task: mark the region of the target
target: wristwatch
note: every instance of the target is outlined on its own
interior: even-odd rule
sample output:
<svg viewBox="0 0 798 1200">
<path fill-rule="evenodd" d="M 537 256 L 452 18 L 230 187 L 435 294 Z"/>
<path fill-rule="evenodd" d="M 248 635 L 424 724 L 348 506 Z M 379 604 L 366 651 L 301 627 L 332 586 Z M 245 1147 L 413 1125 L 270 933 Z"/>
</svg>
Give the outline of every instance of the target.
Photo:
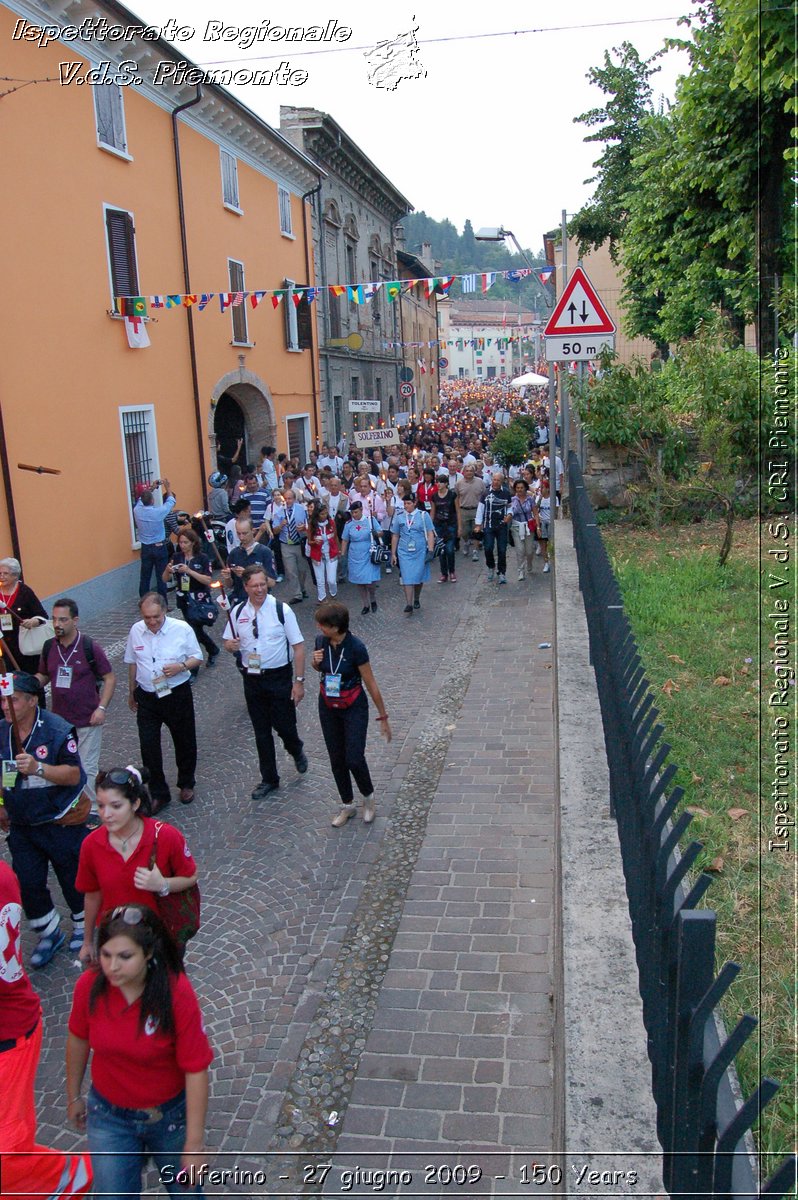
<svg viewBox="0 0 798 1200">
<path fill-rule="evenodd" d="M 304 682 L 306 677 L 302 676 L 296 676 L 295 678 L 295 682 L 305 683 Z"/>
<path fill-rule="evenodd" d="M 44 778 L 44 763 L 39 763 L 36 768 L 35 773 L 39 778 Z"/>
</svg>

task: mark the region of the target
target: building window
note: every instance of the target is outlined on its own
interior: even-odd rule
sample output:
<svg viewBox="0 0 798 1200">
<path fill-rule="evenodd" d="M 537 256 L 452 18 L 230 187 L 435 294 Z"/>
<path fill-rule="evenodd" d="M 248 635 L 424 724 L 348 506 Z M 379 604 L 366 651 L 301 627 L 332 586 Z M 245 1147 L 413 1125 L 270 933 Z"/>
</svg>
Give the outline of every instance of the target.
<svg viewBox="0 0 798 1200">
<path fill-rule="evenodd" d="M 115 84 L 91 87 L 94 100 L 98 143 L 103 147 L 127 155 L 127 147 L 122 86 Z"/>
<path fill-rule="evenodd" d="M 231 293 L 242 293 L 241 303 L 232 304 L 230 309 L 232 321 L 233 337 L 233 344 L 248 344 L 247 315 L 243 295 L 245 290 L 244 279 L 244 268 L 242 263 L 228 258 L 229 284 Z"/>
<path fill-rule="evenodd" d="M 230 153 L 220 148 L 220 161 L 222 181 L 223 204 L 240 212 L 237 159 Z"/>
<path fill-rule="evenodd" d="M 496 366 L 487 366 L 487 378 L 495 378 L 496 374 Z"/>
<path fill-rule="evenodd" d="M 160 476 L 154 412 L 153 405 L 120 408 L 120 416 L 126 484 L 129 501 L 129 514 L 132 542 L 138 544 L 138 535 L 132 515 L 132 510 L 136 501 L 135 490 L 138 484 L 151 482 Z"/>
<path fill-rule="evenodd" d="M 359 398 L 359 377 L 353 376 L 351 379 L 351 400 L 356 402 Z M 360 417 L 358 413 L 352 413 L 352 420 L 353 430 L 360 430 Z"/>
<path fill-rule="evenodd" d="M 306 295 L 307 285 L 297 285 L 294 280 L 285 279 L 283 287 L 287 290 L 284 298 L 286 347 L 289 351 L 312 350 L 312 316 L 309 303 Z M 295 295 L 298 291 L 302 293 L 301 299 L 295 303 Z"/>
<path fill-rule="evenodd" d="M 278 198 L 279 208 L 280 230 L 281 234 L 288 236 L 293 236 L 290 192 L 281 186 L 278 186 Z"/>
<path fill-rule="evenodd" d="M 378 376 L 375 380 L 375 399 L 380 403 L 380 409 L 379 416 L 382 417 L 382 379 Z"/>
<path fill-rule="evenodd" d="M 107 245 L 113 310 L 118 313 L 117 297 L 138 296 L 139 290 L 135 243 L 135 230 L 132 213 L 120 209 L 106 208 L 105 212 Z"/>
<path fill-rule="evenodd" d="M 347 279 L 346 283 L 353 286 L 357 284 L 356 257 L 355 246 L 351 243 L 347 242 L 345 247 Z M 354 307 L 354 302 L 350 300 L 350 307 Z"/>
<path fill-rule="evenodd" d="M 333 397 L 333 409 L 334 431 L 336 442 L 340 441 L 343 432 L 342 421 L 342 398 L 339 394 Z"/>
<path fill-rule="evenodd" d="M 329 316 L 329 320 L 330 338 L 337 339 L 341 337 L 341 319 L 339 303 L 339 297 L 335 296 L 328 292 Z"/>
<path fill-rule="evenodd" d="M 303 466 L 308 461 L 309 447 L 309 418 L 305 416 L 286 418 L 288 448 L 289 456 L 298 459 Z"/>
</svg>

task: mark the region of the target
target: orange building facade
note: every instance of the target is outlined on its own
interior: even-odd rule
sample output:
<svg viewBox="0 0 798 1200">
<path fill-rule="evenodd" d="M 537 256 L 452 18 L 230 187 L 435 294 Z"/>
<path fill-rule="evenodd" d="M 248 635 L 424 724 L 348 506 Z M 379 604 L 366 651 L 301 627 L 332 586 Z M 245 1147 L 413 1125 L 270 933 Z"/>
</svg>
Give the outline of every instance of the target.
<svg viewBox="0 0 798 1200">
<path fill-rule="evenodd" d="M 4 98 L 0 150 L 5 169 L 0 215 L 6 243 L 0 313 L 5 348 L 0 363 L 0 468 L 0 555 L 20 558 L 24 579 L 42 599 L 72 594 L 86 615 L 136 593 L 138 558 L 131 499 L 136 483 L 167 477 L 183 510 L 204 508 L 208 472 L 228 465 L 241 438 L 240 463 L 257 462 L 266 442 L 305 460 L 319 437 L 318 346 L 307 300 L 294 305 L 292 292 L 315 284 L 309 198 L 324 174 L 290 143 L 221 88 L 152 84 L 158 65 L 179 58 L 166 42 L 135 39 L 118 45 L 68 40 L 42 45 L 13 36 L 29 10 L 0 4 L 0 39 L 6 76 L 21 80 L 59 78 L 59 63 L 70 62 L 81 76 L 105 60 L 135 62 L 140 82 L 98 85 L 50 82 L 22 88 Z M 54 26 L 74 25 L 100 12 L 113 27 L 139 23 L 120 4 L 42 0 L 37 7 Z M 114 296 L 140 295 L 147 301 L 146 346 L 132 349 Z M 214 294 L 200 312 L 199 305 L 166 307 L 166 296 Z M 271 289 L 289 289 L 275 311 Z M 255 309 L 249 294 L 257 289 L 268 292 Z M 229 304 L 229 294 L 244 293 L 243 304 Z M 49 468 L 54 474 L 26 471 L 25 466 Z"/>
</svg>

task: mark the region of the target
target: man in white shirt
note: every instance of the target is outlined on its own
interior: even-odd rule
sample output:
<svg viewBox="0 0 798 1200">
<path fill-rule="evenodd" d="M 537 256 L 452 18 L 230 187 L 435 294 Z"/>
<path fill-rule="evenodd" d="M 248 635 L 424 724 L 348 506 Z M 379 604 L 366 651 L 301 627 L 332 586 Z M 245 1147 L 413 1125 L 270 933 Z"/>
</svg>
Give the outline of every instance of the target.
<svg viewBox="0 0 798 1200">
<path fill-rule="evenodd" d="M 296 618 L 290 607 L 275 600 L 268 592 L 268 579 L 262 566 L 257 564 L 245 569 L 243 580 L 247 600 L 231 609 L 224 635 L 224 648 L 236 656 L 236 662 L 243 676 L 245 701 L 254 730 L 262 782 L 252 792 L 253 800 L 263 799 L 279 787 L 273 732 L 277 733 L 300 774 L 307 772 L 308 762 L 297 728 L 296 707 L 304 697 L 305 646 Z"/>
<path fill-rule="evenodd" d="M 294 588 L 292 601 L 299 604 L 308 594 L 304 586 L 305 575 L 310 576 L 310 569 L 303 551 L 303 541 L 307 533 L 307 510 L 302 504 L 296 503 L 296 496 L 293 489 L 289 488 L 283 491 L 284 504 L 274 514 L 272 526 L 275 535 L 279 539 L 284 569 L 288 586 Z"/>
<path fill-rule="evenodd" d="M 142 761 L 148 772 L 153 816 L 170 802 L 171 794 L 164 774 L 161 741 L 161 727 L 165 724 L 173 739 L 178 775 L 177 782 L 181 803 L 188 804 L 193 802 L 197 753 L 194 706 L 190 683 L 191 672 L 202 664 L 203 656 L 194 632 L 187 623 L 167 616 L 165 599 L 157 592 L 148 592 L 139 601 L 141 619 L 133 625 L 128 636 L 124 660 L 128 664 L 129 708 L 136 715 Z"/>
</svg>

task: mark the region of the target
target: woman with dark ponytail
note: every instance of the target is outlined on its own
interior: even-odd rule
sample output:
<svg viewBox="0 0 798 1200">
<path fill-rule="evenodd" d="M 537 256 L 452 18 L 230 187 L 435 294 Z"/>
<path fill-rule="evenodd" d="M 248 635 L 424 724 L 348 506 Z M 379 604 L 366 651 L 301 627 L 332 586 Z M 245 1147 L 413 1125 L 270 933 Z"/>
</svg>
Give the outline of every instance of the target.
<svg viewBox="0 0 798 1200">
<path fill-rule="evenodd" d="M 189 890 L 197 881 L 197 867 L 182 833 L 172 826 L 152 818 L 146 770 L 129 765 L 99 772 L 96 788 L 101 825 L 82 842 L 76 882 L 77 889 L 85 894 L 85 939 L 78 956 L 82 963 L 95 962 L 94 931 L 98 918 L 111 909 L 128 904 L 144 905 L 158 913 L 158 897 Z"/>
<path fill-rule="evenodd" d="M 208 1094 L 208 1067 L 213 1058 L 196 995 L 182 967 L 178 952 L 159 916 L 146 905 L 129 904 L 107 911 L 98 925 L 98 965 L 83 974 L 76 983 L 69 1023 L 66 1060 L 67 1118 L 76 1130 L 87 1130 L 97 1200 L 140 1195 L 142 1163 L 151 1153 L 169 1195 L 201 1196 L 201 1167 L 208 1157 L 203 1147 Z M 91 1085 L 87 1099 L 80 1094 L 91 1053 Z"/>
</svg>

